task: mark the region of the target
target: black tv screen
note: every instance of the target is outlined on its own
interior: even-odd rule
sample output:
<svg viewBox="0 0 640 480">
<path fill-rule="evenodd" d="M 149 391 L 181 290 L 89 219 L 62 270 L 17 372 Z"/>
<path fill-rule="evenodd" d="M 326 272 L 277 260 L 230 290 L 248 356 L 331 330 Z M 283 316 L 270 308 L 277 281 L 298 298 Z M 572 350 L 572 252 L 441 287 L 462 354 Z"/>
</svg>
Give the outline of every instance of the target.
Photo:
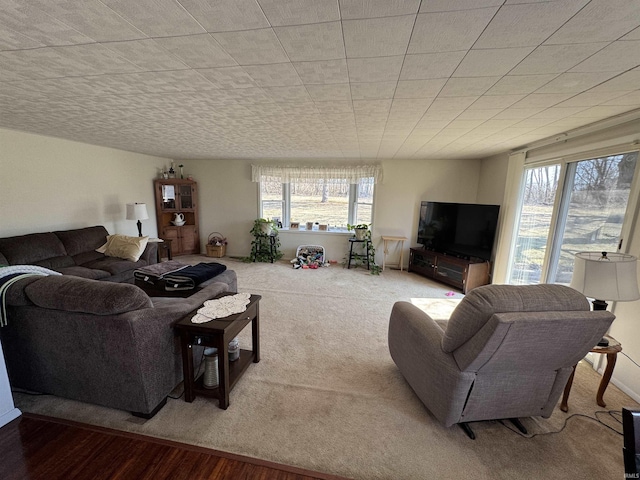
<svg viewBox="0 0 640 480">
<path fill-rule="evenodd" d="M 476 258 L 484 260 L 490 260 L 496 233 L 499 209 L 499 205 L 488 205 L 434 202 L 422 201 L 421 205 L 417 241 L 427 249 L 438 252 L 470 259 Z"/>
</svg>

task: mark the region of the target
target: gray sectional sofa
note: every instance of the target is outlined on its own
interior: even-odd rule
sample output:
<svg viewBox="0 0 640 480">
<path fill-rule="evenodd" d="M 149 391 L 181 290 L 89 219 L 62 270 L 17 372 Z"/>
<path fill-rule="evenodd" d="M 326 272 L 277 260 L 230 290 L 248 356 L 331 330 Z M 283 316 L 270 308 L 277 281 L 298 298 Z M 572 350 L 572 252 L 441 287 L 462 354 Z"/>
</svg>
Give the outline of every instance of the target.
<svg viewBox="0 0 640 480">
<path fill-rule="evenodd" d="M 58 271 L 63 275 L 34 275 L 17 278 L 4 290 L 7 325 L 0 328 L 0 335 L 12 388 L 44 393 L 129 411 L 139 416 L 150 418 L 166 403 L 167 396 L 182 380 L 182 363 L 179 339 L 172 327 L 174 323 L 220 293 L 237 291 L 237 280 L 234 270 L 228 270 L 210 280 L 188 297 L 150 297 L 141 289 L 133 284 L 133 270 L 156 260 L 155 244 L 136 262 L 105 256 L 92 251 L 105 243 L 107 233 L 104 227 L 91 227 L 86 229 L 74 230 L 0 239 L 0 264 L 22 265 L 31 264 Z M 202 356 L 202 348 L 194 347 L 194 360 L 197 369 Z"/>
<path fill-rule="evenodd" d="M 138 261 L 134 262 L 114 257 L 110 257 L 95 251 L 105 243 L 109 234 L 104 226 L 93 226 L 79 229 L 42 233 L 37 233 L 4 238 L 0 238 L 0 265 L 34 265 L 44 267 L 65 274 L 96 280 L 133 283 L 133 271 L 138 268 L 157 263 L 157 243 L 149 242 Z"/>
</svg>

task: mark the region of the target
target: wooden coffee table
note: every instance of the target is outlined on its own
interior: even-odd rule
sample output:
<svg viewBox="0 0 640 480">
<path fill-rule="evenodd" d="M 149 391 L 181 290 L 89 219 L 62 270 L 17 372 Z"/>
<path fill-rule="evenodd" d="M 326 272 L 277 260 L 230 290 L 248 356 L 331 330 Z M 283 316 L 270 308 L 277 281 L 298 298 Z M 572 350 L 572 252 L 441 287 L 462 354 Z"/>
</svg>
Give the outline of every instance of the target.
<svg viewBox="0 0 640 480">
<path fill-rule="evenodd" d="M 199 324 L 192 323 L 191 319 L 195 314 L 197 309 L 187 315 L 175 324 L 175 328 L 180 332 L 182 353 L 185 397 L 185 402 L 193 402 L 196 394 L 219 399 L 219 407 L 226 410 L 229 405 L 229 394 L 232 389 L 251 363 L 258 363 L 260 359 L 259 328 L 259 295 L 251 295 L 249 303 L 245 312 Z M 218 352 L 218 362 L 219 384 L 217 388 L 204 388 L 202 374 L 196 380 L 194 371 L 193 350 L 193 345 L 216 347 Z M 252 326 L 252 350 L 241 349 L 239 359 L 232 362 L 229 361 L 228 350 L 228 343 L 239 334 L 250 322 Z M 215 297 L 219 298 L 226 295 L 233 295 L 233 293 L 226 293 Z"/>
</svg>

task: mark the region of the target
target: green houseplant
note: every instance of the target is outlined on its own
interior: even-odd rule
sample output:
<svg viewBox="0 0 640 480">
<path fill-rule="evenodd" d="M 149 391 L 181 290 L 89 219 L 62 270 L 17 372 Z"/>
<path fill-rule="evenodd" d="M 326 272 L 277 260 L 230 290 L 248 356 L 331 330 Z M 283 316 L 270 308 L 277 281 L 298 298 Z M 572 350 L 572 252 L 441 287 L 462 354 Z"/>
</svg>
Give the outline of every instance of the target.
<svg viewBox="0 0 640 480">
<path fill-rule="evenodd" d="M 359 224 L 355 225 L 347 224 L 347 231 L 353 231 L 356 239 L 364 242 L 361 247 L 363 253 L 359 254 L 355 253 L 353 255 L 354 264 L 356 267 L 365 265 L 367 263 L 366 244 L 369 243 L 368 257 L 369 269 L 372 275 L 377 275 L 381 272 L 381 267 L 375 263 L 375 249 L 372 240 L 370 226 L 369 224 Z M 346 265 L 348 261 L 348 256 L 343 263 Z"/>
<path fill-rule="evenodd" d="M 284 254 L 279 250 L 280 244 L 277 226 L 275 221 L 262 218 L 258 218 L 254 222 L 253 226 L 250 232 L 253 236 L 251 244 L 251 255 L 242 259 L 248 263 L 253 261 L 260 262 L 271 262 L 273 255 L 273 260 L 279 260 Z M 271 246 L 273 240 L 276 252 L 272 255 Z"/>
</svg>

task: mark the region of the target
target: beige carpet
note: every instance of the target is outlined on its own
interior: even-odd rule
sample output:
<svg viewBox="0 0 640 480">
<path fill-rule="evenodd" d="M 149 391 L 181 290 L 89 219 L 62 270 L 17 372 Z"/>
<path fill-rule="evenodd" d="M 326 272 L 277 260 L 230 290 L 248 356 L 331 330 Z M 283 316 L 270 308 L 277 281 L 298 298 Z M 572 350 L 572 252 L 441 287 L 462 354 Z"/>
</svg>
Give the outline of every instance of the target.
<svg viewBox="0 0 640 480">
<path fill-rule="evenodd" d="M 181 400 L 171 400 L 152 420 L 142 421 L 123 412 L 49 396 L 15 395 L 17 406 L 25 411 L 54 416 L 179 441 L 357 479 L 504 479 L 523 478 L 546 479 L 593 479 L 623 478 L 622 436 L 594 420 L 578 416 L 565 421 L 570 414 L 578 413 L 595 418 L 595 395 L 600 376 L 587 365 L 580 364 L 569 403 L 569 415 L 557 409 L 550 419 L 523 419 L 530 433 L 560 432 L 526 439 L 498 421 L 473 423 L 478 439 L 471 442 L 458 427 L 447 429 L 437 423 L 408 387 L 389 356 L 386 339 L 388 318 L 395 300 L 412 300 L 439 318 L 445 318 L 463 295 L 447 296 L 448 288 L 407 272 L 388 270 L 379 276 L 372 276 L 362 269 L 344 270 L 340 265 L 316 270 L 295 270 L 285 261 L 272 264 L 245 264 L 229 258 L 186 257 L 190 262 L 219 260 L 238 272 L 239 291 L 260 294 L 262 361 L 251 366 L 232 392 L 228 411 L 219 410 L 214 399 L 197 398 L 191 405 Z M 609 409 L 620 411 L 621 406 L 639 406 L 611 384 L 605 396 Z M 620 432 L 622 428 L 610 415 L 600 414 L 600 418 Z M 242 335 L 240 344 L 250 345 L 249 328 Z"/>
</svg>

